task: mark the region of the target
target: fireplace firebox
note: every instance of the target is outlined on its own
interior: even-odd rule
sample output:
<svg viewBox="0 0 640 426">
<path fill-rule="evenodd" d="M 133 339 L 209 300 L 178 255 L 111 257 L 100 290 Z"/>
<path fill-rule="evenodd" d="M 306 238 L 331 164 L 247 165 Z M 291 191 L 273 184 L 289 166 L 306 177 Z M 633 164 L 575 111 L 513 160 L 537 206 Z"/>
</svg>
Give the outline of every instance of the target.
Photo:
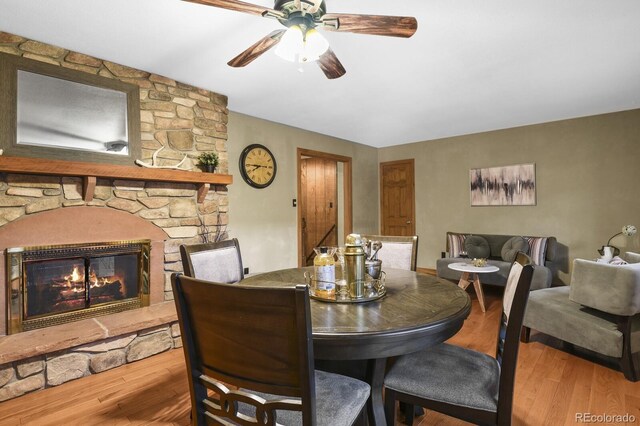
<svg viewBox="0 0 640 426">
<path fill-rule="evenodd" d="M 149 306 L 150 240 L 137 240 L 102 243 L 13 248 L 7 249 L 7 276 L 9 285 L 8 304 L 8 334 L 16 333 L 106 314 Z"/>
</svg>

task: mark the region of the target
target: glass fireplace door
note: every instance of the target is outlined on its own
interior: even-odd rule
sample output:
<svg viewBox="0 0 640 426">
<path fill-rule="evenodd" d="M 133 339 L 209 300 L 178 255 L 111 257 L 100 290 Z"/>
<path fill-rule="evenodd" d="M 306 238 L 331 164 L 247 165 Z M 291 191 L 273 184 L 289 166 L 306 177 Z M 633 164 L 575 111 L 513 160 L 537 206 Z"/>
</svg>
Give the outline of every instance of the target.
<svg viewBox="0 0 640 426">
<path fill-rule="evenodd" d="M 113 256 L 95 257 L 89 258 L 89 277 L 88 281 L 89 295 L 89 305 L 93 306 L 105 303 L 109 303 L 119 300 L 130 298 L 134 298 L 138 296 L 138 284 L 139 280 L 138 273 L 138 256 L 133 254 L 123 254 Z"/>
<path fill-rule="evenodd" d="M 85 308 L 87 295 L 85 284 L 85 258 L 72 258 L 29 262 L 24 265 L 26 282 L 25 308 L 24 315 L 25 319 L 57 313 L 72 311 Z"/>
<path fill-rule="evenodd" d="M 14 248 L 7 249 L 7 280 L 10 286 L 7 302 L 9 334 L 122 311 L 149 305 L 150 240 L 132 240 L 90 244 L 78 244 Z"/>
</svg>

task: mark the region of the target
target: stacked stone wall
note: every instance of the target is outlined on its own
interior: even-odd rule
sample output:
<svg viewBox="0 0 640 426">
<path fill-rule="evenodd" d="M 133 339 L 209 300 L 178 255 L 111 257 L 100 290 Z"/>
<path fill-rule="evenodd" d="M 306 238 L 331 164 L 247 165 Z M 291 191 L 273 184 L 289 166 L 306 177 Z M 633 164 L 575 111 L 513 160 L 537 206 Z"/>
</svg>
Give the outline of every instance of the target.
<svg viewBox="0 0 640 426">
<path fill-rule="evenodd" d="M 21 396 L 27 393 L 62 384 L 75 379 L 102 372 L 182 346 L 179 327 L 177 323 L 170 324 L 77 347 L 69 350 L 26 359 L 0 366 L 0 402 Z"/>
<path fill-rule="evenodd" d="M 226 186 L 218 186 L 211 189 L 202 203 L 196 203 L 197 192 L 194 185 L 169 183 L 98 179 L 93 200 L 86 203 L 82 198 L 82 179 L 73 177 L 47 177 L 31 175 L 5 174 L 0 173 L 0 226 L 24 216 L 38 213 L 47 210 L 76 206 L 97 206 L 125 211 L 149 221 L 164 230 L 169 237 L 165 243 L 164 264 L 165 278 L 164 282 L 165 300 L 171 300 L 170 276 L 172 272 L 183 271 L 179 251 L 179 245 L 202 243 L 203 233 L 224 232 L 228 219 L 227 213 L 228 203 Z M 69 229 L 69 232 L 90 232 L 90 230 Z"/>
<path fill-rule="evenodd" d="M 18 56 L 138 85 L 140 89 L 140 107 L 142 160 L 148 161 L 158 149 L 163 148 L 157 155 L 159 165 L 175 165 L 187 155 L 184 167 L 197 171 L 197 156 L 203 152 L 217 152 L 220 162 L 216 171 L 228 174 L 227 134 L 228 109 L 226 96 L 178 82 L 166 77 L 128 67 L 8 33 L 0 32 L 0 51 Z M 182 270 L 179 254 L 179 244 L 201 243 L 204 235 L 210 236 L 225 230 L 228 222 L 228 198 L 226 186 L 214 186 L 208 193 L 203 203 L 197 203 L 195 185 L 186 184 L 98 179 L 93 201 L 85 202 L 82 197 L 82 182 L 80 178 L 19 175 L 0 173 L 0 226 L 24 216 L 42 211 L 73 206 L 98 206 L 126 211 L 149 221 L 162 228 L 170 236 L 165 245 L 165 300 L 171 299 L 169 273 Z"/>
</svg>

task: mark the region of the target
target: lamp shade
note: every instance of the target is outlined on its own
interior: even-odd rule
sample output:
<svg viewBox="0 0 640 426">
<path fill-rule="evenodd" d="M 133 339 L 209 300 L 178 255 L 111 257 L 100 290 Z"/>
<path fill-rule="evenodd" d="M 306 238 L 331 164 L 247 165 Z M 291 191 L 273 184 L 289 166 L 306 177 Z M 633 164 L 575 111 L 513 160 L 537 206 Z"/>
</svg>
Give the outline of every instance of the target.
<svg viewBox="0 0 640 426">
<path fill-rule="evenodd" d="M 312 28 L 303 33 L 301 27 L 297 25 L 293 25 L 286 31 L 276 49 L 275 52 L 281 58 L 291 62 L 297 62 L 302 63 L 316 61 L 328 49 L 329 45 L 328 41 L 316 30 Z"/>
</svg>

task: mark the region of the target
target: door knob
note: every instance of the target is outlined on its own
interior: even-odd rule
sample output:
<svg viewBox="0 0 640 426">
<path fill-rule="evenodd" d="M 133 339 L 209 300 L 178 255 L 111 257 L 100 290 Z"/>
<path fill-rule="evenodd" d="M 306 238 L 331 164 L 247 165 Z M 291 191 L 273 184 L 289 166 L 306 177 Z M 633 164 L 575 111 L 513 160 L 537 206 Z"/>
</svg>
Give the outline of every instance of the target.
<svg viewBox="0 0 640 426">
<path fill-rule="evenodd" d="M 408 220 L 407 219 L 406 224 L 411 224 L 411 222 L 412 221 Z"/>
</svg>

